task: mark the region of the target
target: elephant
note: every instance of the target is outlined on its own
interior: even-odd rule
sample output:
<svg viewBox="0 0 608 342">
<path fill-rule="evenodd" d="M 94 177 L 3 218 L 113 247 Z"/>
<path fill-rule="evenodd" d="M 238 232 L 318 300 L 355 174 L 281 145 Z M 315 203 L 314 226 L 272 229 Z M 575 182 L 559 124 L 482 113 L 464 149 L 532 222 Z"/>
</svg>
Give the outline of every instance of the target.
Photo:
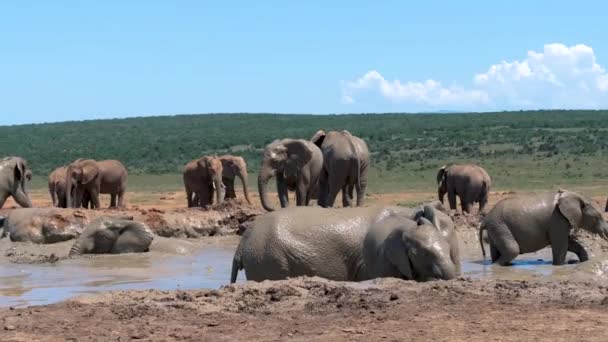
<svg viewBox="0 0 608 342">
<path fill-rule="evenodd" d="M 453 164 L 455 165 L 441 167 L 437 173 L 438 193 L 439 200 L 444 204 L 444 197 L 447 192 L 450 209 L 456 210 L 456 196 L 459 196 L 462 210 L 463 213 L 471 213 L 471 206 L 478 201 L 479 205 L 479 213 L 484 213 L 485 206 L 487 205 L 491 184 L 491 179 L 485 169 L 476 165 L 468 164 Z"/>
<path fill-rule="evenodd" d="M 216 156 L 204 156 L 200 158 L 193 160 L 186 164 L 183 173 L 183 178 L 187 199 L 187 203 L 188 207 L 204 206 L 213 204 L 213 195 L 215 190 L 216 199 L 218 204 L 222 204 L 224 197 L 224 186 L 222 182 L 223 169 L 221 160 Z"/>
<path fill-rule="evenodd" d="M 222 181 L 226 189 L 225 192 L 225 199 L 236 199 L 236 195 L 235 191 L 234 182 L 235 177 L 237 177 L 242 181 L 244 196 L 247 202 L 251 204 L 248 191 L 248 181 L 247 166 L 245 161 L 241 156 L 223 155 L 219 157 L 222 164 L 223 171 L 222 176 Z"/>
<path fill-rule="evenodd" d="M 0 207 L 1 209 L 9 196 L 12 196 L 13 198 L 21 207 L 28 208 L 32 207 L 32 203 L 26 190 L 26 182 L 28 179 L 28 173 L 31 180 L 31 172 L 25 159 L 20 157 L 7 157 L 0 160 Z"/>
<path fill-rule="evenodd" d="M 148 226 L 143 223 L 133 221 L 132 217 L 122 216 L 111 217 L 105 216 L 93 220 L 76 240 L 70 250 L 69 255 L 71 257 L 84 254 L 107 254 L 136 253 L 147 252 L 154 238 L 154 234 Z"/>
<path fill-rule="evenodd" d="M 266 146 L 261 163 L 258 179 L 258 189 L 262 206 L 266 211 L 274 211 L 274 207 L 270 205 L 267 194 L 268 181 L 274 176 L 276 177 L 278 195 L 281 207 L 285 209 L 289 204 L 288 191 L 296 191 L 296 206 L 307 206 L 317 190 L 319 177 L 323 166 L 323 156 L 320 149 L 312 142 L 301 139 L 288 139 L 276 140 Z"/>
<path fill-rule="evenodd" d="M 331 131 L 327 133 L 319 129 L 311 139 L 321 150 L 323 154 L 323 168 L 319 182 L 319 195 L 318 203 L 323 207 L 333 207 L 338 192 L 342 191 L 343 206 L 346 207 L 352 206 L 353 191 L 356 187 L 357 193 L 357 206 L 363 205 L 366 190 L 369 164 L 369 150 L 367 145 L 364 141 L 345 130 L 341 131 Z"/>
<path fill-rule="evenodd" d="M 100 208 L 99 194 L 111 194 L 110 208 L 124 207 L 124 195 L 126 191 L 128 174 L 126 169 L 123 164 L 116 160 L 108 160 L 98 161 L 91 159 L 79 159 L 68 165 L 66 173 L 66 189 L 74 189 L 66 192 L 66 203 L 68 207 L 80 207 L 83 203 L 86 205 L 84 197 L 87 191 L 90 199 L 92 209 Z"/>
<path fill-rule="evenodd" d="M 9 236 L 10 240 L 14 242 L 30 242 L 40 244 L 46 244 L 59 242 L 73 239 L 79 236 L 87 222 L 86 218 L 72 212 L 68 212 L 55 208 L 19 208 L 11 211 L 2 221 L 0 228 L 3 228 L 2 237 Z"/>
<path fill-rule="evenodd" d="M 361 281 L 382 277 L 393 277 L 410 280 L 424 281 L 438 279 L 451 279 L 459 275 L 460 263 L 459 254 L 455 254 L 456 259 L 452 259 L 450 242 L 445 235 L 435 208 L 431 205 L 426 205 L 421 209 L 390 207 L 366 207 L 335 209 L 327 209 L 319 207 L 292 207 L 257 217 L 252 228 L 245 232 L 234 255 L 230 283 L 236 282 L 238 271 L 244 269 L 248 280 L 258 281 L 283 279 L 300 276 L 317 276 L 338 281 Z"/>
<path fill-rule="evenodd" d="M 67 208 L 66 184 L 67 172 L 67 166 L 62 166 L 57 168 L 49 174 L 48 179 L 48 187 L 50 195 L 52 200 L 52 204 L 54 207 Z"/>
<path fill-rule="evenodd" d="M 556 192 L 528 195 L 513 196 L 499 201 L 483 220 L 479 232 L 479 242 L 485 259 L 485 252 L 482 239 L 483 231 L 487 231 L 492 261 L 506 267 L 520 254 L 535 252 L 551 244 L 553 260 L 553 265 L 563 265 L 568 251 L 575 253 L 581 262 L 588 260 L 588 255 L 583 246 L 571 236 L 571 230 L 578 227 L 599 235 L 603 238 L 608 240 L 608 224 L 604 221 L 600 209 L 589 199 L 570 191 L 561 190 Z"/>
</svg>

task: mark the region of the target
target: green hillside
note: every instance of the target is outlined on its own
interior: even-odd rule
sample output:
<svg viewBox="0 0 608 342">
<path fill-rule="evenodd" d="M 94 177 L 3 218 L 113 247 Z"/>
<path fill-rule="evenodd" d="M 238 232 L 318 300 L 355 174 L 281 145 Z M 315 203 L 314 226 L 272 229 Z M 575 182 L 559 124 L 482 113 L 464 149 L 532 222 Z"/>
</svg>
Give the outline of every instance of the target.
<svg viewBox="0 0 608 342">
<path fill-rule="evenodd" d="M 186 115 L 13 126 L 0 126 L 0 155 L 18 155 L 27 158 L 36 175 L 43 176 L 57 166 L 82 157 L 122 160 L 132 174 L 177 174 L 186 162 L 201 155 L 228 153 L 242 155 L 248 162 L 251 173 L 256 173 L 262 148 L 274 139 L 288 137 L 309 139 L 317 129 L 346 129 L 366 140 L 370 146 L 374 166 L 372 177 L 383 180 L 372 187 L 379 191 L 392 191 L 395 183 L 406 184 L 413 189 L 427 189 L 434 179 L 435 168 L 449 162 L 471 161 L 481 163 L 489 170 L 499 188 L 536 188 L 551 187 L 563 184 L 584 185 L 600 185 L 608 176 L 608 164 L 603 160 L 608 144 L 608 111 L 535 111 L 474 114 L 390 114 L 320 115 L 230 114 Z"/>
</svg>

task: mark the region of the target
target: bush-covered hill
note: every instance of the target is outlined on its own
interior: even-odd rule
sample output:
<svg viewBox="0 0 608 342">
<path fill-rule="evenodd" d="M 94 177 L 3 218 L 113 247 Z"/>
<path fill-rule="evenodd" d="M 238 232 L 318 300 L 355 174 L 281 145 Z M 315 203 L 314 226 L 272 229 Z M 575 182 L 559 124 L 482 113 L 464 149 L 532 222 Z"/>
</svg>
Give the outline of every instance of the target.
<svg viewBox="0 0 608 342">
<path fill-rule="evenodd" d="M 528 111 L 478 114 L 396 114 L 318 115 L 230 114 L 186 115 L 13 126 L 0 126 L 0 155 L 18 155 L 26 157 L 37 175 L 46 174 L 54 168 L 77 158 L 116 159 L 123 161 L 131 173 L 159 174 L 164 173 L 178 173 L 186 162 L 201 155 L 229 153 L 245 156 L 251 172 L 257 170 L 262 148 L 276 138 L 292 137 L 309 139 L 318 129 L 346 129 L 366 140 L 372 152 L 375 172 L 387 174 L 431 170 L 440 164 L 455 161 L 474 161 L 486 164 L 500 177 L 502 171 L 504 178 L 516 177 L 510 168 L 527 167 L 530 173 L 538 172 L 537 167 L 557 168 L 548 172 L 559 172 L 558 176 L 568 178 L 600 178 L 608 175 L 602 168 L 604 164 L 592 164 L 603 159 L 608 145 L 608 111 Z"/>
</svg>

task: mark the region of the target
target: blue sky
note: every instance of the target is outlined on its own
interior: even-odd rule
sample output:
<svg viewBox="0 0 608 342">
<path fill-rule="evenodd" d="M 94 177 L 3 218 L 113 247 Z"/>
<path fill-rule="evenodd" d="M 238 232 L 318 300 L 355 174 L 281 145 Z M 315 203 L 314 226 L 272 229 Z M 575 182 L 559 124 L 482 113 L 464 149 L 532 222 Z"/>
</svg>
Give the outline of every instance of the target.
<svg viewBox="0 0 608 342">
<path fill-rule="evenodd" d="M 41 122 L 184 113 L 237 112 L 331 113 L 405 111 L 470 110 L 480 111 L 529 108 L 608 108 L 608 25 L 605 20 L 608 3 L 600 1 L 219 1 L 58 1 L 1 2 L 0 8 L 0 125 Z"/>
</svg>

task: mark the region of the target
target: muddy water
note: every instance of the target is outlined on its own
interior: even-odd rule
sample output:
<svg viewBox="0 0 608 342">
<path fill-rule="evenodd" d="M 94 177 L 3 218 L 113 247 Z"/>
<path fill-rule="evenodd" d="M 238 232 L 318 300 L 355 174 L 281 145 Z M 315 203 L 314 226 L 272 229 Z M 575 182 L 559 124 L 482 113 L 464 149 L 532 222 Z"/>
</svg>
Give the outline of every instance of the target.
<svg viewBox="0 0 608 342">
<path fill-rule="evenodd" d="M 0 258 L 0 306 L 24 306 L 46 304 L 60 301 L 75 296 L 113 290 L 142 289 L 170 289 L 217 288 L 229 282 L 232 259 L 238 240 L 234 238 L 207 239 L 211 241 L 199 241 L 157 238 L 150 253 L 123 255 L 109 255 L 76 259 L 66 259 L 50 264 L 16 264 Z M 548 248 L 537 253 L 520 256 L 512 267 L 504 267 L 490 264 L 489 260 L 481 260 L 478 250 L 465 250 L 462 266 L 463 276 L 474 278 L 489 278 L 531 280 L 553 280 L 605 278 L 608 271 L 608 258 L 595 258 L 588 262 L 556 267 L 551 265 L 551 253 Z M 17 248 L 27 251 L 35 250 L 39 253 L 54 253 L 59 256 L 67 254 L 71 242 L 43 246 L 22 244 L 15 245 L 3 239 L 0 243 L 0 251 L 4 256 L 9 248 Z M 243 279 L 245 275 L 241 272 L 238 278 Z M 575 259 L 574 255 L 569 255 L 569 259 Z"/>
</svg>

